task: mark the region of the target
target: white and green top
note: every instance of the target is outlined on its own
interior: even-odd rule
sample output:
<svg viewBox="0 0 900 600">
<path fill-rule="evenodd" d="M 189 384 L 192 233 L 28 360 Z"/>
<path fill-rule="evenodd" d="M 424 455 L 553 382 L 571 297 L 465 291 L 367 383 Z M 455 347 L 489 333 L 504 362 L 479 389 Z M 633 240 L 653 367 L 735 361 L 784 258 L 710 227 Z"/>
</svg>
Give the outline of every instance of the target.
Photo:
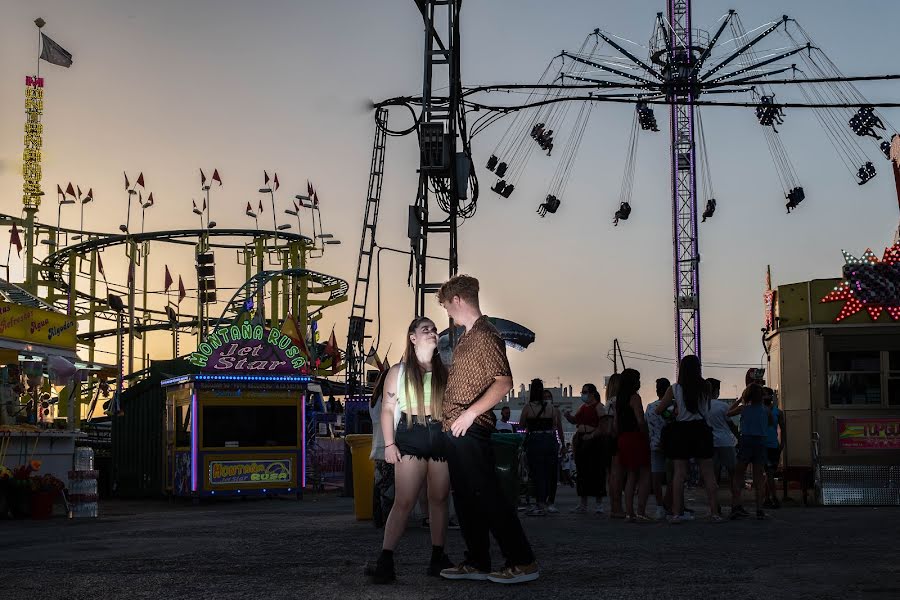
<svg viewBox="0 0 900 600">
<path fill-rule="evenodd" d="M 399 411 L 409 414 L 415 414 L 410 411 L 406 393 L 405 367 L 401 365 L 398 379 L 397 404 Z M 424 378 L 423 384 L 424 390 L 424 403 L 426 407 L 430 407 L 432 391 L 431 387 L 432 376 L 432 372 L 426 372 Z"/>
</svg>

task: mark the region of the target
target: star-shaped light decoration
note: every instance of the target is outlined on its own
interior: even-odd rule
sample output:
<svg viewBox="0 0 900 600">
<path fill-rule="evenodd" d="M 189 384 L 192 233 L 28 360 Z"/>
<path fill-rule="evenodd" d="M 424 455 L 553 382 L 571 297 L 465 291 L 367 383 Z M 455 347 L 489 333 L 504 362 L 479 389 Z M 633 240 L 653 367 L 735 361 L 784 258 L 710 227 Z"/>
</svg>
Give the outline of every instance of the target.
<svg viewBox="0 0 900 600">
<path fill-rule="evenodd" d="M 839 322 L 865 309 L 873 320 L 877 320 L 883 311 L 887 311 L 893 320 L 900 321 L 900 240 L 891 247 L 886 248 L 881 260 L 869 249 L 858 258 L 843 250 L 845 262 L 842 270 L 844 280 L 819 302 L 846 301 L 834 322 Z"/>
</svg>

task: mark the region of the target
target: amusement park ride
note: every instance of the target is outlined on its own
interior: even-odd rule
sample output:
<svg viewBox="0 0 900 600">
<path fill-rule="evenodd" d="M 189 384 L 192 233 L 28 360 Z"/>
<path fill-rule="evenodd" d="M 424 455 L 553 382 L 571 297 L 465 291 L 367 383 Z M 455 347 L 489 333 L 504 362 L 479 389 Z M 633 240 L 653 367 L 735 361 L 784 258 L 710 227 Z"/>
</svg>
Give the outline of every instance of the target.
<svg viewBox="0 0 900 600">
<path fill-rule="evenodd" d="M 295 195 L 286 214 L 312 224 L 312 237 L 290 231 L 291 223 L 279 224 L 274 195 L 280 185 L 277 174 L 271 183 L 267 172 L 260 193 L 269 195 L 273 213 L 273 230 L 260 229 L 257 213 L 248 204 L 247 216 L 254 218 L 255 228 L 219 228 L 211 216 L 211 187 L 223 185 L 217 169 L 209 180 L 201 169 L 200 190 L 203 195 L 202 209 L 194 202 L 193 212 L 200 217 L 200 227 L 160 231 L 144 231 L 144 216 L 154 205 L 153 193 L 147 194 L 143 172 L 132 183 L 125 174 L 126 217 L 117 234 L 85 230 L 84 206 L 96 200 L 92 188 L 84 194 L 80 186 L 57 186 L 57 224 L 42 223 L 39 216 L 45 194 L 40 184 L 43 137 L 44 80 L 39 73 L 26 78 L 26 112 L 24 161 L 23 216 L 0 214 L 0 224 L 12 230 L 12 244 L 19 247 L 24 273 L 22 283 L 10 284 L 9 265 L 0 292 L 10 302 L 62 312 L 78 330 L 77 340 L 88 373 L 86 385 L 81 386 L 81 400 L 93 415 L 102 390 L 109 390 L 108 378 L 117 380 L 109 411 L 116 411 L 116 400 L 125 383 L 138 381 L 149 367 L 148 336 L 157 334 L 171 336 L 172 358 L 187 355 L 203 344 L 213 327 L 248 322 L 291 334 L 305 353 L 304 375 L 323 377 L 336 374 L 343 368 L 343 352 L 335 347 L 333 335 L 328 345 L 319 343 L 316 329 L 325 309 L 347 300 L 348 284 L 345 280 L 309 269 L 309 262 L 324 255 L 327 246 L 341 243 L 323 230 L 318 195 L 310 183 L 306 195 Z M 179 274 L 177 290 L 167 264 L 151 264 L 151 258 L 162 245 L 182 251 L 181 264 L 194 264 L 198 283 L 187 288 Z M 216 270 L 216 261 L 242 264 L 243 277 L 237 285 L 222 286 L 223 269 Z M 73 229 L 60 226 L 63 206 L 80 204 L 80 228 Z M 127 280 L 107 279 L 107 268 L 126 265 Z M 115 361 L 101 355 L 103 339 L 115 342 Z M 140 232 L 130 217 L 134 203 L 141 211 Z M 187 333 L 196 341 L 183 353 L 180 338 Z M 149 280 L 164 277 L 164 286 L 152 286 Z M 219 295 L 224 291 L 231 293 L 227 299 Z M 173 261 L 173 253 L 171 249 L 165 253 Z"/>
<path fill-rule="evenodd" d="M 788 214 L 807 197 L 777 130 L 784 121 L 786 109 L 811 108 L 850 175 L 862 186 L 876 175 L 877 169 L 862 146 L 866 139 L 874 143 L 876 152 L 890 159 L 889 122 L 875 108 L 899 105 L 869 103 L 852 82 L 897 79 L 897 75 L 845 77 L 796 20 L 785 16 L 747 32 L 733 9 L 721 18 L 712 34 L 693 25 L 690 0 L 668 0 L 665 11 L 657 14 L 650 42 L 647 47 L 595 28 L 576 52 L 563 52 L 553 58 L 538 83 L 463 87 L 459 70 L 460 42 L 460 0 L 415 0 L 425 23 L 423 95 L 390 98 L 376 104 L 376 138 L 348 343 L 348 389 L 358 387 L 362 379 L 367 299 L 384 161 L 385 135 L 418 134 L 420 148 L 419 185 L 415 205 L 410 207 L 411 274 L 415 274 L 416 314 L 425 314 L 424 298 L 437 288 L 425 279 L 429 234 L 449 235 L 449 276 L 457 274 L 457 229 L 460 222 L 475 215 L 479 193 L 478 177 L 472 161 L 471 138 L 509 114 L 515 116 L 485 165 L 497 178 L 490 191 L 510 199 L 535 149 L 560 160 L 547 194 L 537 211 L 542 218 L 558 212 L 592 109 L 599 103 L 626 103 L 636 106 L 614 225 L 630 219 L 638 133 L 661 131 L 652 107 L 665 105 L 669 111 L 670 161 L 676 355 L 701 354 L 699 222 L 713 218 L 718 202 L 713 192 L 701 115 L 702 106 L 731 106 L 754 110 L 767 142 L 783 190 Z M 499 91 L 529 92 L 524 104 L 500 106 L 474 100 L 482 94 Z M 404 107 L 414 116 L 414 125 L 403 131 L 387 130 L 387 107 Z M 791 103 L 776 98 L 775 89 L 798 89 L 804 101 Z M 469 132 L 465 117 L 474 110 L 479 115 Z M 562 129 L 568 129 L 568 141 L 559 144 Z M 739 101 L 715 100 L 723 95 L 737 97 Z"/>
</svg>

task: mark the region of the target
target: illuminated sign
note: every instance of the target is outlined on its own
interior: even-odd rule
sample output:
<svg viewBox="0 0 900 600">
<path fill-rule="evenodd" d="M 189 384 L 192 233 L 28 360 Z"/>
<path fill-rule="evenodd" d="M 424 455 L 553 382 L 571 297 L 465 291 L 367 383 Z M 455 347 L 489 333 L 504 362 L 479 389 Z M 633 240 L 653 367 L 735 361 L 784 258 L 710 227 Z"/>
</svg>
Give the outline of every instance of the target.
<svg viewBox="0 0 900 600">
<path fill-rule="evenodd" d="M 42 155 L 42 138 L 43 126 L 41 122 L 41 115 L 43 114 L 44 102 L 43 78 L 27 76 L 26 81 L 26 122 L 24 128 L 23 173 L 23 203 L 28 208 L 38 208 L 42 194 L 41 187 L 42 171 L 41 167 Z"/>
<path fill-rule="evenodd" d="M 279 374 L 294 374 L 306 364 L 307 360 L 290 337 L 274 329 L 265 330 L 262 326 L 245 323 L 218 328 L 208 335 L 204 342 L 199 345 L 198 350 L 190 355 L 189 360 L 192 364 L 201 367 L 202 371 L 221 374 L 236 373 Z"/>
<path fill-rule="evenodd" d="M 70 319 L 67 315 L 37 308 L 0 301 L 0 337 L 16 341 L 43 345 L 74 350 L 76 346 L 77 325 L 74 319 Z"/>
<path fill-rule="evenodd" d="M 837 443 L 839 449 L 900 450 L 900 417 L 891 418 L 837 418 Z"/>
<path fill-rule="evenodd" d="M 288 459 L 266 460 L 210 461 L 209 466 L 209 480 L 212 485 L 227 485 L 251 483 L 290 483 L 292 479 L 292 460 Z"/>
<path fill-rule="evenodd" d="M 884 311 L 895 321 L 900 321 L 900 240 L 891 247 L 885 249 L 881 260 L 868 248 L 861 258 L 844 251 L 843 281 L 821 300 L 822 303 L 844 301 L 839 314 L 835 319 L 835 324 L 865 309 L 872 320 L 877 320 Z"/>
</svg>

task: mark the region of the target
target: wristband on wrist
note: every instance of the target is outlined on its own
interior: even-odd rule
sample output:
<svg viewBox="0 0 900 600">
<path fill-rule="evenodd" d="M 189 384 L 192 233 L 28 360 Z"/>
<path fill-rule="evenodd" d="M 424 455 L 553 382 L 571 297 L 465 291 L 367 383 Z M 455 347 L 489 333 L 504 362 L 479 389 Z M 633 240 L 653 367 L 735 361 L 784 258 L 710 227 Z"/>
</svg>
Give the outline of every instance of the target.
<svg viewBox="0 0 900 600">
<path fill-rule="evenodd" d="M 385 449 L 389 447 L 397 445 L 394 443 L 390 443 L 392 444 L 387 444 L 385 447 Z"/>
</svg>

